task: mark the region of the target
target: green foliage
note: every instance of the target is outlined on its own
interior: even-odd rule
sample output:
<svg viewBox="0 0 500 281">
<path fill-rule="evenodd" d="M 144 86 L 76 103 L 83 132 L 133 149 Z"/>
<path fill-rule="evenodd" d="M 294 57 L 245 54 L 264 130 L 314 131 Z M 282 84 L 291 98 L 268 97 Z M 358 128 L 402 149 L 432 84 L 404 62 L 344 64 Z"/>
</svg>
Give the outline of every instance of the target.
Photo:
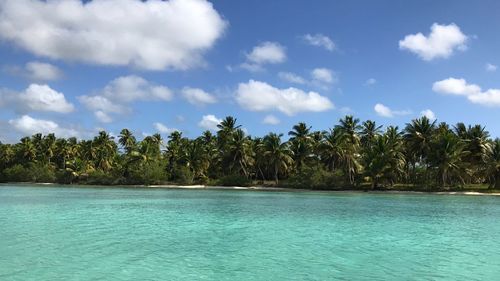
<svg viewBox="0 0 500 281">
<path fill-rule="evenodd" d="M 281 134 L 270 133 L 262 137 L 249 136 L 234 117 L 228 116 L 217 126 L 217 133 L 206 131 L 199 137 L 192 139 L 183 136 L 181 132 L 174 131 L 164 140 L 160 134 L 154 134 L 141 140 L 136 138 L 131 130 L 123 129 L 117 139 L 102 130 L 93 139 L 58 138 L 53 134 L 36 134 L 30 137 L 24 137 L 16 144 L 0 144 L 0 181 L 29 182 L 55 182 L 69 184 L 97 184 L 104 185 L 119 184 L 150 185 L 168 182 L 186 185 L 196 183 L 237 186 L 251 185 L 252 181 L 263 182 L 274 181 L 275 186 L 283 185 L 299 188 L 357 188 L 370 186 L 374 188 L 396 188 L 401 185 L 407 188 L 442 188 L 447 189 L 474 184 L 488 185 L 492 188 L 500 188 L 500 140 L 492 140 L 483 126 L 459 123 L 454 126 L 420 117 L 409 122 L 403 130 L 390 126 L 383 130 L 381 126 L 369 120 L 363 122 L 352 116 L 343 117 L 327 131 L 315 131 L 305 123 L 301 122 L 293 126 L 289 132 L 287 141 Z"/>
<path fill-rule="evenodd" d="M 175 168 L 172 174 L 172 177 L 173 181 L 179 184 L 186 185 L 193 184 L 194 180 L 194 174 L 192 170 L 185 166 L 181 166 Z"/>
<path fill-rule="evenodd" d="M 334 173 L 329 172 L 322 166 L 310 166 L 308 167 L 303 167 L 296 173 L 290 176 L 286 182 L 283 182 L 285 186 L 293 188 L 312 189 L 329 189 L 327 190 L 343 189 L 346 185 L 345 178 L 342 172 L 338 171 Z"/>
<path fill-rule="evenodd" d="M 216 185 L 225 186 L 239 186 L 244 187 L 253 185 L 252 184 L 252 180 L 249 179 L 244 176 L 238 174 L 234 174 L 232 175 L 228 175 L 221 178 L 216 181 Z"/>
<path fill-rule="evenodd" d="M 152 163 L 147 163 L 133 170 L 130 175 L 129 179 L 129 183 L 136 184 L 155 185 L 163 183 L 167 180 L 167 176 L 165 171 L 165 167 L 162 163 L 158 162 L 150 162 Z"/>
<path fill-rule="evenodd" d="M 3 176 L 6 182 L 27 182 L 31 181 L 31 179 L 29 173 L 29 169 L 26 169 L 23 165 L 19 164 L 14 165 L 14 166 L 7 168 L 3 171 Z"/>
<path fill-rule="evenodd" d="M 92 185 L 110 185 L 119 184 L 123 183 L 123 179 L 109 172 L 107 172 L 100 170 L 96 170 L 91 172 L 87 175 L 83 177 L 83 182 L 81 183 Z"/>
</svg>

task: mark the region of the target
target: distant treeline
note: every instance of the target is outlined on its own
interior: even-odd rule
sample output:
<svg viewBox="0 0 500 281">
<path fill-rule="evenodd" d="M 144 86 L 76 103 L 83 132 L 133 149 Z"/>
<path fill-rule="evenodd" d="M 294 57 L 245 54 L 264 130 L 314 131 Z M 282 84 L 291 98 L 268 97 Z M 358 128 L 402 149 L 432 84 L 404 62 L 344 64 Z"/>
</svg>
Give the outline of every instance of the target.
<svg viewBox="0 0 500 281">
<path fill-rule="evenodd" d="M 229 185 L 270 184 L 293 187 L 334 189 L 344 188 L 361 188 L 386 189 L 398 185 L 410 187 L 455 188 L 470 184 L 486 184 L 493 188 L 500 188 L 500 139 L 490 139 L 489 134 L 482 125 L 467 126 L 462 123 L 451 126 L 445 123 L 438 123 L 425 117 L 413 120 L 401 130 L 393 125 L 384 129 L 373 121 L 361 122 L 351 116 L 345 116 L 329 131 L 314 131 L 304 123 L 297 123 L 288 134 L 289 138 L 286 142 L 282 134 L 273 133 L 260 137 L 249 136 L 240 128 L 235 118 L 228 116 L 218 126 L 218 131 L 213 135 L 209 130 L 193 140 L 183 137 L 181 132 L 172 132 L 165 141 L 158 133 L 138 141 L 129 129 L 123 129 L 116 140 L 103 130 L 93 140 L 78 140 L 74 138 L 58 138 L 53 134 L 25 137 L 15 144 L 0 144 L 0 182 L 46 182 L 90 184 L 159 184 L 163 183 Z"/>
</svg>

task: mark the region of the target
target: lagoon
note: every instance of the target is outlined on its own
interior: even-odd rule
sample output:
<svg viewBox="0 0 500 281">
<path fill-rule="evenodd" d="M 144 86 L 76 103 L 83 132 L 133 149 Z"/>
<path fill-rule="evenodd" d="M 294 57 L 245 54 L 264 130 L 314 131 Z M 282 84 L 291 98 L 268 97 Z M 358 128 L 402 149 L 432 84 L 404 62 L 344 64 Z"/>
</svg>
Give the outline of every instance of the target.
<svg viewBox="0 0 500 281">
<path fill-rule="evenodd" d="M 199 190 L 38 186 L 22 186 L 2 185 L 0 189 L 0 280 L 496 280 L 500 274 L 500 196 L 437 195 L 431 194 L 390 194 L 315 192 L 273 192 L 230 190 Z"/>
</svg>

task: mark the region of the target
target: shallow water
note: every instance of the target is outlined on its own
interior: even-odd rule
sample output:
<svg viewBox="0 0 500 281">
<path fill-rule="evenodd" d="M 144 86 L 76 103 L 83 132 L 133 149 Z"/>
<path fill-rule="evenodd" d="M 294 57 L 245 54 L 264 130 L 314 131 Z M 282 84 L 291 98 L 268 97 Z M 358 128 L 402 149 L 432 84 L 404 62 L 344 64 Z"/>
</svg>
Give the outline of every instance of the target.
<svg viewBox="0 0 500 281">
<path fill-rule="evenodd" d="M 192 190 L 0 186 L 0 280 L 333 280 L 498 280 L 500 273 L 500 197 L 488 196 L 368 194 L 358 193 L 323 193 Z"/>
</svg>

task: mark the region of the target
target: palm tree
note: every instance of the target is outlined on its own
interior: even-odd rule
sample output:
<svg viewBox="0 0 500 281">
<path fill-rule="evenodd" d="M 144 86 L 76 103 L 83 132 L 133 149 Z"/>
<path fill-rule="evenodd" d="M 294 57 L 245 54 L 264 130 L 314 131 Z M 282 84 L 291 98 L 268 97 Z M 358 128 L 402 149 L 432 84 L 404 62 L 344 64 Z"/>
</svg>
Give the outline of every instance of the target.
<svg viewBox="0 0 500 281">
<path fill-rule="evenodd" d="M 242 129 L 237 129 L 234 133 L 231 139 L 228 144 L 228 149 L 227 153 L 231 160 L 230 163 L 230 172 L 235 172 L 235 168 L 238 173 L 242 173 L 248 179 L 250 167 L 254 164 L 254 152 L 252 151 L 251 140 L 247 137 Z"/>
<path fill-rule="evenodd" d="M 289 148 L 288 143 L 281 142 L 282 134 L 278 135 L 274 133 L 270 133 L 263 138 L 262 149 L 264 156 L 269 167 L 272 171 L 276 184 L 278 184 L 280 175 L 286 173 L 293 164 L 293 152 Z"/>
<path fill-rule="evenodd" d="M 230 139 L 235 130 L 239 129 L 241 127 L 240 125 L 236 125 L 237 119 L 231 116 L 226 116 L 217 127 L 219 130 L 217 133 L 220 148 L 224 148 L 224 147 Z"/>
<path fill-rule="evenodd" d="M 500 138 L 496 138 L 489 147 L 487 152 L 485 156 L 485 174 L 491 188 L 500 189 Z"/>
<path fill-rule="evenodd" d="M 45 136 L 44 137 L 42 141 L 42 145 L 44 153 L 44 162 L 50 164 L 51 164 L 51 160 L 54 156 L 54 152 L 56 147 L 56 138 L 54 134 L 53 133 Z"/>
<path fill-rule="evenodd" d="M 100 131 L 98 135 L 94 139 L 92 143 L 92 148 L 95 148 L 95 161 L 96 165 L 95 166 L 106 172 L 112 169 L 115 162 L 116 150 L 117 146 L 113 139 L 108 133 L 104 131 Z"/>
<path fill-rule="evenodd" d="M 126 154 L 131 155 L 132 151 L 136 149 L 137 142 L 136 139 L 131 131 L 127 129 L 122 129 L 119 136 L 119 143 L 124 149 L 126 153 Z"/>
<path fill-rule="evenodd" d="M 338 130 L 341 135 L 342 143 L 344 154 L 342 161 L 343 170 L 347 178 L 352 186 L 355 182 L 355 177 L 358 173 L 362 166 L 359 164 L 360 152 L 360 138 L 358 132 L 362 128 L 359 124 L 359 119 L 355 118 L 352 116 L 345 116 L 344 118 L 339 120 L 339 124 L 335 126 L 335 129 Z"/>
<path fill-rule="evenodd" d="M 298 170 L 301 168 L 311 155 L 313 142 L 313 139 L 310 133 L 311 126 L 310 128 L 303 122 L 301 122 L 296 125 L 294 125 L 292 130 L 287 133 L 290 137 L 291 148 L 293 152 L 294 156 L 294 161 Z"/>
<path fill-rule="evenodd" d="M 406 124 L 404 138 L 408 147 L 412 157 L 412 161 L 420 163 L 426 163 L 428 155 L 430 150 L 430 146 L 434 131 L 436 127 L 436 121 L 431 122 L 430 119 L 425 116 L 421 117 L 422 118 L 412 120 L 411 123 Z"/>
<path fill-rule="evenodd" d="M 431 143 L 429 157 L 430 166 L 436 170 L 438 181 L 441 187 L 444 187 L 448 184 L 453 184 L 457 182 L 461 184 L 465 184 L 465 179 L 468 175 L 470 173 L 464 160 L 469 154 L 469 152 L 465 150 L 466 145 L 452 132 L 448 132 L 437 135 L 435 140 Z"/>
<path fill-rule="evenodd" d="M 361 137 L 360 142 L 361 140 L 361 145 L 364 147 L 368 146 L 374 139 L 376 136 L 380 135 L 382 126 L 383 125 L 377 126 L 376 122 L 371 120 L 366 121 L 362 123 L 362 128 L 360 133 Z"/>
<path fill-rule="evenodd" d="M 32 141 L 29 137 L 25 137 L 20 140 L 19 147 L 19 151 L 21 158 L 21 163 L 26 162 L 32 162 L 35 160 L 37 152 L 35 147 Z"/>
<path fill-rule="evenodd" d="M 345 154 L 344 150 L 343 141 L 343 136 L 338 128 L 336 129 L 332 129 L 327 133 L 324 134 L 324 138 L 323 142 L 321 142 L 319 150 L 320 159 L 325 165 L 329 171 L 333 171 L 343 162 L 343 158 Z"/>
</svg>

